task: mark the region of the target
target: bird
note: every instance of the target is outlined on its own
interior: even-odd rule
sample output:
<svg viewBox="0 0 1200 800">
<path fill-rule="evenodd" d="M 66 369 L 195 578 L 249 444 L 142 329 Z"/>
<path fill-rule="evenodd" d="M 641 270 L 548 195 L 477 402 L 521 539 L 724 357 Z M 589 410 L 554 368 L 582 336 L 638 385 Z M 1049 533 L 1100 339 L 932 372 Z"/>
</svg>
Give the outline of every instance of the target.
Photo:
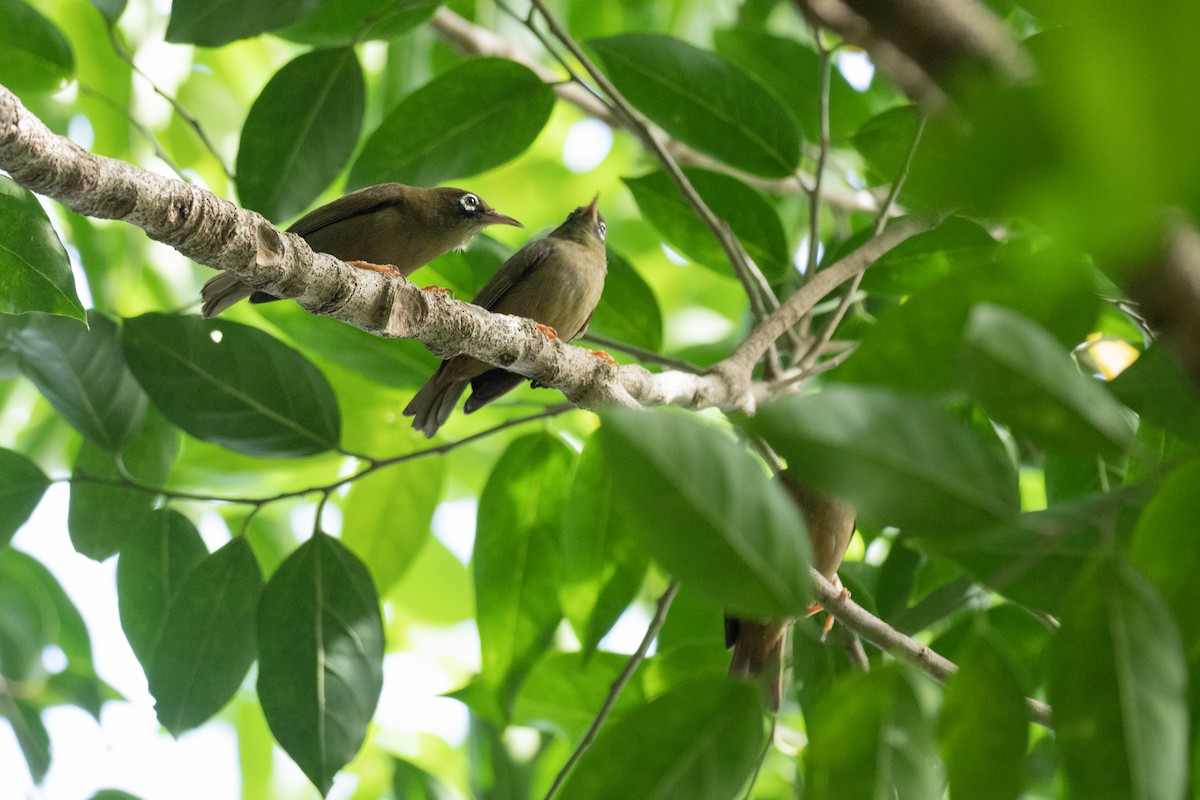
<svg viewBox="0 0 1200 800">
<path fill-rule="evenodd" d="M 575 208 L 563 223 L 545 238 L 530 243 L 509 258 L 478 294 L 473 303 L 495 313 L 531 318 L 547 336 L 570 341 L 585 333 L 593 311 L 601 296 L 607 271 L 605 241 L 607 224 L 597 208 L 598 196 L 589 205 Z M 444 361 L 429 381 L 421 388 L 404 410 L 404 415 L 414 417 L 413 427 L 430 439 L 445 422 L 469 383 L 473 389 L 463 411 L 471 413 L 514 387 L 526 378 L 462 354 Z"/>
<path fill-rule="evenodd" d="M 854 507 L 846 501 L 814 489 L 801 482 L 790 471 L 784 470 L 778 474 L 778 479 L 793 502 L 800 510 L 809 534 L 813 555 L 812 566 L 822 575 L 841 589 L 841 583 L 837 573 L 856 526 L 856 513 Z M 758 676 L 763 680 L 769 709 L 778 713 L 782 698 L 783 651 L 787 629 L 793 624 L 791 619 L 760 621 L 748 620 L 725 614 L 725 646 L 734 648 L 728 673 L 748 678 Z M 810 615 L 820 610 L 819 604 L 809 608 Z"/>
<path fill-rule="evenodd" d="M 463 248 L 485 227 L 496 224 L 524 227 L 519 221 L 495 210 L 475 193 L 452 187 L 422 188 L 393 182 L 374 185 L 357 190 L 311 211 L 287 229 L 305 239 L 314 251 L 330 254 L 357 267 L 406 277 L 425 264 L 450 251 Z M 253 304 L 280 299 L 246 285 L 230 273 L 224 272 L 209 280 L 201 290 L 203 318 L 211 318 L 248 296 Z"/>
</svg>

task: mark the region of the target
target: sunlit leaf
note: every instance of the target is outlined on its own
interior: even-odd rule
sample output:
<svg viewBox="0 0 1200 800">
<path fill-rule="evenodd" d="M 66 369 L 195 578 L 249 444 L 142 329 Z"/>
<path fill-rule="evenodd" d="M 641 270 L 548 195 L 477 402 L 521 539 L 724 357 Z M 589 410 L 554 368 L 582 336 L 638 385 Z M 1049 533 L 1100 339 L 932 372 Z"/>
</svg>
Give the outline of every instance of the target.
<svg viewBox="0 0 1200 800">
<path fill-rule="evenodd" d="M 1093 798 L 1177 798 L 1183 796 L 1187 780 L 1188 713 L 1186 695 L 1187 671 L 1177 629 L 1158 592 L 1128 565 L 1103 555 L 1075 585 L 1050 650 L 1049 698 L 1055 712 L 1056 737 L 1063 756 L 1067 782 L 1073 796 Z"/>
<path fill-rule="evenodd" d="M 675 412 L 606 410 L 598 436 L 620 512 L 642 544 L 667 571 L 717 601 L 747 616 L 770 619 L 800 614 L 809 604 L 808 566 L 810 550 L 803 519 L 781 488 L 770 481 L 748 451 L 729 435 Z"/>
<path fill-rule="evenodd" d="M 554 91 L 526 67 L 501 58 L 475 58 L 452 68 L 404 99 L 372 133 L 351 170 L 348 183 L 351 189 L 391 180 L 418 185 L 433 185 L 450 179 L 476 174 L 500 165 L 523 153 L 533 142 L 546 124 L 555 100 Z"/>
<path fill-rule="evenodd" d="M 497 462 L 480 497 L 473 562 L 483 674 L 482 678 L 497 698 L 500 709 L 507 710 L 524 676 L 550 640 L 562 616 L 557 598 L 562 568 L 562 521 L 575 455 L 562 441 L 549 434 L 535 434 L 515 440 Z"/>
<path fill-rule="evenodd" d="M 342 170 L 357 145 L 365 103 L 365 87 L 361 68 L 353 48 L 313 51 L 299 56 L 277 72 L 256 99 L 242 129 L 236 167 L 239 194 L 242 204 L 273 220 L 283 221 L 306 209 Z"/>
<path fill-rule="evenodd" d="M 167 612 L 147 670 L 150 692 L 155 698 L 158 719 L 175 737 L 203 723 L 225 706 L 240 686 L 255 656 L 255 614 L 263 585 L 261 573 L 250 547 L 244 538 L 238 537 L 201 561 L 187 574 Z"/>
<path fill-rule="evenodd" d="M 337 540 L 318 531 L 277 569 L 264 591 L 258 617 L 259 673 L 257 688 L 263 710 L 275 738 L 323 795 L 328 792 L 336 772 L 354 757 L 361 746 L 382 690 L 384 638 L 378 598 L 366 567 Z"/>
<path fill-rule="evenodd" d="M 622 654 L 599 652 L 585 660 L 580 653 L 552 652 L 541 659 L 529 674 L 515 700 L 512 716 L 513 724 L 552 728 L 563 733 L 570 741 L 578 741 L 593 722 L 618 676 L 628 663 L 629 657 Z M 646 698 L 635 680 L 626 686 L 617 700 L 610 721 L 615 722 L 619 717 L 644 703 Z"/>
<path fill-rule="evenodd" d="M 646 33 L 629 33 L 587 42 L 600 57 L 610 78 L 627 99 L 674 137 L 738 169 L 770 177 L 787 177 L 799 166 L 800 140 L 795 121 L 777 97 L 760 83 L 720 57 L 670 36 Z"/>
<path fill-rule="evenodd" d="M 333 392 L 323 375 L 301 355 L 261 331 L 237 323 L 151 313 L 125 321 L 125 349 L 130 367 L 157 407 L 173 422 L 191 435 L 249 455 L 291 457 L 316 454 L 337 446 L 340 433 L 340 415 Z"/>
<path fill-rule="evenodd" d="M 76 292 L 67 252 L 34 194 L 20 187 L 6 176 L 0 174 L 0 312 L 8 314 L 43 312 L 84 320 L 85 314 Z M 16 0 L 0 0 L 0 38 L 13 29 L 3 23 L 4 9 L 11 3 L 24 5 Z M 13 52 L 0 45 L 0 83 L 8 84 L 2 73 L 5 56 Z"/>
</svg>

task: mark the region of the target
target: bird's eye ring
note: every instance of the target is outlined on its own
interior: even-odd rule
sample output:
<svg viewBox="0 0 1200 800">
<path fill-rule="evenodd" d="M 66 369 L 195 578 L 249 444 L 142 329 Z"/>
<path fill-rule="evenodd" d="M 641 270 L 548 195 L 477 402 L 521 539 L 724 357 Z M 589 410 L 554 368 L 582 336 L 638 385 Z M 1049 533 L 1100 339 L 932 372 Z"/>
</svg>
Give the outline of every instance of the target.
<svg viewBox="0 0 1200 800">
<path fill-rule="evenodd" d="M 605 241 L 606 237 L 607 226 L 605 222 L 602 221 L 598 223 L 597 229 L 599 237 L 601 241 Z"/>
<path fill-rule="evenodd" d="M 460 203 L 465 210 L 470 211 L 476 211 L 480 204 L 480 200 L 475 194 L 467 193 L 460 198 Z"/>
</svg>

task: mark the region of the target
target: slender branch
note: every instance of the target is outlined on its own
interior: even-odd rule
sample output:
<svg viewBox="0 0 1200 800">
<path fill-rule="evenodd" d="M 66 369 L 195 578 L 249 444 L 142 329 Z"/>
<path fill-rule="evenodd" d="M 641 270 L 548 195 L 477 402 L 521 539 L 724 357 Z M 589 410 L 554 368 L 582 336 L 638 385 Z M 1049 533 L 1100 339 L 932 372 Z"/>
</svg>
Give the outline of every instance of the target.
<svg viewBox="0 0 1200 800">
<path fill-rule="evenodd" d="M 575 765 L 594 741 L 624 688 L 645 658 L 650 646 L 665 622 L 668 611 L 679 589 L 679 581 L 672 581 L 657 601 L 656 610 L 638 647 L 614 682 L 605 700 L 581 741 L 558 774 L 546 795 L 544 800 L 551 800 L 560 788 Z"/>
<path fill-rule="evenodd" d="M 810 569 L 810 577 L 819 603 L 844 626 L 884 651 L 915 666 L 940 682 L 944 682 L 958 670 L 955 664 L 926 646 L 903 634 L 862 608 L 814 569 Z M 1026 708 L 1031 721 L 1048 729 L 1052 728 L 1052 709 L 1048 704 L 1026 697 Z"/>
<path fill-rule="evenodd" d="M 567 48 L 610 100 L 621 118 L 625 120 L 625 127 L 636 134 L 658 158 L 684 197 L 717 239 L 734 269 L 735 274 L 742 283 L 756 318 L 761 320 L 766 314 L 764 300 L 774 308 L 778 306 L 778 301 L 765 278 L 726 223 L 715 215 L 692 185 L 673 157 L 655 135 L 646 119 L 628 102 L 607 77 L 590 59 L 546 7 L 543 0 L 532 0 L 533 5 L 545 21 L 552 34 Z"/>
<path fill-rule="evenodd" d="M 156 156 L 162 161 L 177 175 L 183 180 L 187 180 L 184 176 L 182 170 L 164 150 L 154 134 L 148 127 L 136 119 L 128 109 L 101 92 L 78 80 L 80 92 L 96 100 L 124 117 L 128 123 L 148 141 Z"/>
<path fill-rule="evenodd" d="M 820 229 L 820 215 L 822 204 L 822 186 L 826 163 L 831 146 L 829 115 L 829 104 L 832 60 L 829 48 L 825 46 L 820 28 L 813 25 L 814 40 L 818 49 L 820 70 L 819 81 L 819 119 L 820 141 L 810 196 L 809 241 L 808 256 L 805 275 L 809 277 L 816 273 L 819 247 L 821 242 Z"/>
<path fill-rule="evenodd" d="M 663 355 L 659 353 L 594 333 L 587 333 L 581 340 L 597 345 L 603 348 L 625 353 L 632 356 L 645 363 L 650 363 L 668 367 L 675 370 L 696 374 L 704 373 L 705 369 L 689 362 Z"/>
</svg>

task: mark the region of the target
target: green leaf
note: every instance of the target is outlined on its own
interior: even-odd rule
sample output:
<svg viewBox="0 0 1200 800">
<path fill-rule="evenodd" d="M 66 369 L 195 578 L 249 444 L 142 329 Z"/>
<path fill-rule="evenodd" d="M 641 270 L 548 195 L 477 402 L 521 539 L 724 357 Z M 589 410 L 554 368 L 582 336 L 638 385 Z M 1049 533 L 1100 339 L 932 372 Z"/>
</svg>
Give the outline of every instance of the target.
<svg viewBox="0 0 1200 800">
<path fill-rule="evenodd" d="M 657 352 L 662 346 L 662 317 L 657 298 L 648 283 L 626 258 L 609 248 L 607 252 L 608 270 L 604 293 L 595 309 L 589 325 L 589 331 Z"/>
<path fill-rule="evenodd" d="M 40 709 L 25 699 L 12 697 L 7 693 L 0 697 L 0 718 L 7 718 L 23 755 L 34 782 L 40 784 L 48 771 L 51 764 L 50 737 L 41 719 Z"/>
<path fill-rule="evenodd" d="M 263 587 L 261 572 L 247 541 L 239 536 L 201 561 L 186 576 L 167 612 L 147 670 L 148 687 L 156 702 L 156 711 L 160 723 L 176 737 L 206 721 L 223 708 L 238 690 L 255 657 L 255 613 Z"/>
<path fill-rule="evenodd" d="M 1092 277 L 1077 258 L 1048 254 L 1035 257 L 1006 259 L 980 266 L 970 264 L 915 291 L 904 304 L 885 310 L 864 335 L 854 357 L 836 371 L 838 380 L 887 386 L 906 392 L 932 394 L 958 388 L 960 375 L 957 357 L 971 309 L 979 302 L 998 304 L 1015 310 L 1048 328 L 1060 344 L 1072 348 L 1085 339 L 1097 318 L 1098 300 Z"/>
<path fill-rule="evenodd" d="M 952 796 L 976 798 L 980 800 L 1013 800 L 1021 795 L 1024 782 L 1024 756 L 1028 745 L 1029 729 L 1024 699 L 1025 690 L 1014 659 L 989 630 L 978 631 L 964 652 L 958 658 L 959 672 L 950 678 L 946 688 L 938 733 Z"/>
<path fill-rule="evenodd" d="M 415 390 L 424 384 L 441 363 L 432 354 L 412 341 L 376 337 L 352 326 L 327 317 L 310 314 L 294 303 L 270 303 L 257 306 L 259 313 L 293 342 L 305 350 L 317 354 L 384 386 Z"/>
<path fill-rule="evenodd" d="M 1083 453 L 1119 454 L 1129 448 L 1134 438 L 1134 417 L 1096 380 L 1085 376 L 1049 332 L 1017 313 L 1000 306 L 980 304 L 973 309 L 967 323 L 960 361 L 966 386 L 992 417 L 1048 448 Z"/>
<path fill-rule="evenodd" d="M 169 609 L 191 569 L 204 560 L 208 553 L 200 534 L 192 523 L 179 512 L 168 509 L 152 511 L 131 535 L 118 557 L 116 580 L 121 626 L 130 645 L 141 664 L 148 670 Z"/>
<path fill-rule="evenodd" d="M 1200 441 L 1200 405 L 1194 385 L 1182 371 L 1174 355 L 1165 346 L 1157 345 L 1148 348 L 1110 384 L 1113 393 L 1118 399 L 1136 412 L 1143 421 L 1193 442 Z"/>
<path fill-rule="evenodd" d="M 8 544 L 18 529 L 22 526 L 39 503 L 49 484 L 49 480 L 37 465 L 18 452 L 0 448 L 0 549 Z"/>
<path fill-rule="evenodd" d="M 17 92 L 55 91 L 73 75 L 74 59 L 68 42 L 54 24 L 21 0 L 0 0 L 0 83 Z M 0 178 L 0 192 L 6 191 L 2 185 L 8 182 L 8 178 Z M 0 212 L 0 221 L 5 217 Z"/>
<path fill-rule="evenodd" d="M 950 216 L 935 229 L 911 237 L 886 253 L 865 273 L 860 287 L 868 293 L 906 295 L 959 269 L 969 266 L 973 269 L 984 269 L 998 250 L 999 245 L 981 224 L 960 216 Z M 870 237 L 871 229 L 866 227 L 859 235 L 852 236 L 827 260 L 832 261 L 840 257 L 839 253 L 847 254 Z"/>
<path fill-rule="evenodd" d="M 802 614 L 809 604 L 808 565 L 811 553 L 803 519 L 781 488 L 768 480 L 761 465 L 727 433 L 693 420 L 692 415 L 665 411 L 635 411 L 613 409 L 602 414 L 603 424 L 597 433 L 621 513 L 644 546 L 663 567 L 686 584 L 746 617 L 772 619 Z"/>
<path fill-rule="evenodd" d="M 887 110 L 866 122 L 848 141 L 862 155 L 868 167 L 867 174 L 868 182 L 872 185 L 885 185 L 893 183 L 900 174 L 908 157 L 920 118 L 918 107 L 910 105 Z"/>
<path fill-rule="evenodd" d="M 365 87 L 361 68 L 353 48 L 310 51 L 289 62 L 273 76 L 253 103 L 242 130 L 236 165 L 238 192 L 244 206 L 258 211 L 271 220 L 285 220 L 306 209 L 341 171 L 355 150 L 361 128 L 365 102 Z"/>
<path fill-rule="evenodd" d="M 473 562 L 478 625 L 482 656 L 482 677 L 505 714 L 528 670 L 549 644 L 562 616 L 558 600 L 562 568 L 561 521 L 576 457 L 562 441 L 549 434 L 535 434 L 516 439 L 496 463 L 479 499 Z"/>
<path fill-rule="evenodd" d="M 1190 663 L 1200 662 L 1200 610 L 1195 602 L 1195 576 L 1200 573 L 1200 549 L 1196 544 L 1196 532 L 1200 523 L 1200 497 L 1196 490 L 1200 476 L 1200 462 L 1193 461 L 1171 472 L 1146 506 L 1137 523 L 1129 548 L 1129 558 L 1161 593 L 1179 627 Z"/>
<path fill-rule="evenodd" d="M 77 295 L 67 253 L 49 219 L 33 193 L 22 188 L 6 176 L 0 174 L 0 313 L 21 314 L 38 311 L 85 320 L 85 312 Z M 24 5 L 15 0 L 0 0 L 0 38 L 13 29 L 3 22 L 5 9 L 9 3 Z M 0 82 L 15 89 L 19 88 L 3 78 L 4 60 L 14 52 L 0 44 Z"/>
<path fill-rule="evenodd" d="M 127 442 L 141 423 L 147 406 L 147 399 L 125 362 L 125 355 L 121 347 L 121 332 L 116 324 L 96 311 L 87 314 L 87 327 L 65 317 L 41 314 L 33 316 L 11 339 L 23 372 L 38 388 L 59 414 L 92 443 L 115 452 Z"/>
<path fill-rule="evenodd" d="M 382 689 L 384 636 L 378 598 L 366 567 L 336 539 L 319 532 L 301 546 L 278 568 L 264 591 L 258 618 L 259 644 L 258 693 L 266 719 L 275 738 L 323 795 L 328 792 L 336 772 L 354 757 L 361 746 Z"/>
<path fill-rule="evenodd" d="M 115 23 L 124 12 L 127 5 L 127 0 L 91 0 L 92 4 L 101 14 L 107 22 Z"/>
<path fill-rule="evenodd" d="M 167 42 L 208 47 L 216 47 L 282 27 L 300 18 L 320 5 L 320 0 L 277 0 L 271 3 L 243 2 L 239 0 L 175 0 L 172 4 L 170 17 L 165 36 Z"/>
<path fill-rule="evenodd" d="M 801 481 L 853 503 L 861 519 L 878 526 L 895 525 L 911 533 L 955 535 L 1014 518 L 1018 509 L 1017 481 L 1012 465 L 937 406 L 915 398 L 875 389 L 830 385 L 818 394 L 788 398 L 768 404 L 744 423 L 748 429 L 766 438 Z"/>
<path fill-rule="evenodd" d="M 718 217 L 726 221 L 752 258 L 772 283 L 782 280 L 792 269 L 786 238 L 777 212 L 763 196 L 735 178 L 720 173 L 688 168 L 685 172 L 697 191 Z M 691 259 L 724 275 L 729 274 L 731 269 L 728 259 L 712 232 L 686 202 L 668 175 L 661 170 L 639 177 L 621 179 L 629 188 L 645 218 L 660 231 L 670 244 Z"/>
<path fill-rule="evenodd" d="M 602 729 L 594 744 L 584 754 L 562 789 L 562 800 L 612 799 L 615 786 L 623 800 L 694 800 L 698 798 L 732 798 L 747 779 L 759 759 L 764 740 L 762 709 L 753 687 L 721 677 L 683 684 Z"/>
<path fill-rule="evenodd" d="M 418 459 L 395 465 L 356 481 L 343 504 L 342 542 L 365 562 L 381 595 L 386 595 L 395 583 L 403 577 L 428 539 L 432 517 L 441 499 L 446 477 L 445 461 L 438 459 Z"/>
<path fill-rule="evenodd" d="M 125 349 L 132 371 L 154 402 L 170 420 L 191 435 L 249 455 L 276 457 L 296 457 L 320 453 L 338 446 L 341 419 L 334 394 L 324 376 L 300 354 L 257 329 L 231 322 L 151 313 L 125 321 Z"/>
<path fill-rule="evenodd" d="M 278 32 L 278 36 L 319 47 L 334 47 L 351 46 L 363 41 L 396 39 L 428 21 L 445 0 L 406 0 L 398 3 L 394 0 L 325 0 L 318 8 L 297 22 Z"/>
<path fill-rule="evenodd" d="M 935 751 L 933 726 L 923 714 L 913 686 L 901 667 L 894 664 L 868 673 L 854 672 L 839 679 L 808 720 L 809 743 L 805 753 L 807 769 L 805 797 L 814 800 L 842 800 L 846 798 L 898 798 L 902 800 L 930 800 L 941 796 L 940 779 L 932 756 Z"/>
<path fill-rule="evenodd" d="M 58 622 L 54 608 L 42 597 L 38 570 L 45 568 L 27 555 L 11 548 L 0 549 L 0 676 L 18 682 L 30 679 L 41 667 L 41 656 L 44 648 L 56 640 Z"/>
<path fill-rule="evenodd" d="M 716 55 L 669 36 L 644 33 L 630 33 L 587 42 L 604 63 L 609 77 L 626 98 L 673 137 L 740 170 L 769 177 L 788 177 L 799 165 L 800 140 L 795 121 L 779 99 L 759 82 Z"/>
<path fill-rule="evenodd" d="M 795 117 L 805 138 L 811 141 L 820 141 L 820 63 L 818 55 L 812 47 L 795 40 L 755 30 L 740 28 L 713 31 L 713 39 L 718 53 L 755 76 L 778 95 Z M 850 136 L 871 116 L 870 105 L 864 95 L 854 90 L 835 66 L 830 69 L 829 100 L 829 127 L 831 140 L 838 142 Z"/>
<path fill-rule="evenodd" d="M 1157 591 L 1128 565 L 1103 555 L 1075 585 L 1049 652 L 1049 698 L 1055 710 L 1056 737 L 1062 752 L 1067 783 L 1072 795 L 1100 800 L 1135 797 L 1150 800 L 1183 797 L 1187 781 L 1188 715 L 1186 701 L 1187 672 L 1176 626 Z"/>
<path fill-rule="evenodd" d="M 571 742 L 578 742 L 595 719 L 598 709 L 602 706 L 618 676 L 628 663 L 630 656 L 600 651 L 585 660 L 581 652 L 551 652 L 539 661 L 529 674 L 514 703 L 511 723 L 543 729 L 548 727 L 561 733 Z M 636 680 L 628 684 L 616 701 L 608 724 L 614 723 L 627 712 L 644 704 L 645 694 Z"/>
<path fill-rule="evenodd" d="M 96 560 L 103 560 L 117 552 L 126 540 L 152 512 L 156 498 L 154 492 L 120 486 L 123 476 L 112 453 L 85 441 L 78 452 L 73 466 L 70 502 L 68 512 L 68 527 L 73 546 L 80 553 Z M 152 409 L 120 455 L 125 471 L 144 485 L 153 487 L 162 486 L 180 445 L 177 431 Z M 87 478 L 100 478 L 106 482 L 91 481 Z"/>
<path fill-rule="evenodd" d="M 594 653 L 600 641 L 636 596 L 646 572 L 648 560 L 631 533 L 628 523 L 617 512 L 612 481 L 598 440 L 589 440 L 579 461 L 567 504 L 563 532 L 564 572 L 560 595 L 563 610 L 581 642 L 584 656 Z"/>
<path fill-rule="evenodd" d="M 530 146 L 546 124 L 555 101 L 555 92 L 528 68 L 503 58 L 475 58 L 456 66 L 428 83 L 403 100 L 371 135 L 349 174 L 349 189 L 387 181 L 397 181 L 418 185 L 431 185 L 492 169 L 518 156 Z"/>
<path fill-rule="evenodd" d="M 411 762 L 400 759 L 392 758 L 393 767 L 392 788 L 395 800 L 442 800 L 447 796 L 447 791 L 435 777 Z"/>
</svg>

